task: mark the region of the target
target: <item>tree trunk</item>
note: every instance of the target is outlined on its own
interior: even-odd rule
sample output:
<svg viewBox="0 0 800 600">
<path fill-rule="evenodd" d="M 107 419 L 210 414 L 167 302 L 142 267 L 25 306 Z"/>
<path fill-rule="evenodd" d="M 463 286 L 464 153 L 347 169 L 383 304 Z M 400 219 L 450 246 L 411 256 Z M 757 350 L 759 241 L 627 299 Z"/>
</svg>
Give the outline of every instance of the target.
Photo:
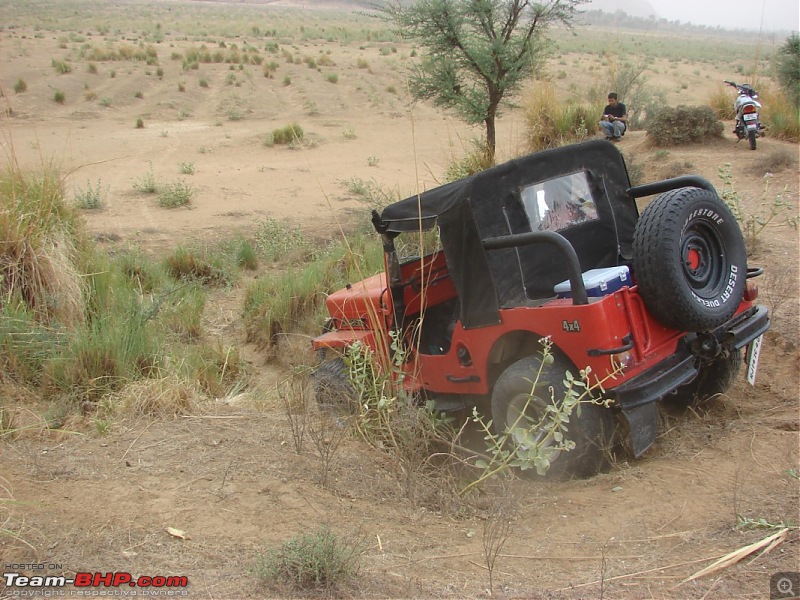
<svg viewBox="0 0 800 600">
<path fill-rule="evenodd" d="M 490 113 L 485 120 L 486 130 L 486 149 L 487 157 L 490 161 L 490 164 L 494 164 L 496 145 L 496 136 L 495 111 L 490 111 Z"/>
<path fill-rule="evenodd" d="M 496 146 L 496 122 L 497 108 L 501 98 L 492 98 L 487 109 L 487 115 L 485 120 L 486 130 L 486 151 L 490 164 L 494 164 L 495 160 Z M 496 94 L 490 94 L 490 96 L 496 96 Z"/>
</svg>

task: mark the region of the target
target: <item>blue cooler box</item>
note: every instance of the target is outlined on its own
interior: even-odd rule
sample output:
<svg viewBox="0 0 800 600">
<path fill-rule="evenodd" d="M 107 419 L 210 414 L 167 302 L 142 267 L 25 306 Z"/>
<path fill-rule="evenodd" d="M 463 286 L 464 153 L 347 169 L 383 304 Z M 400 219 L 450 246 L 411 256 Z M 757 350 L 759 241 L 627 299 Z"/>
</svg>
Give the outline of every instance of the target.
<svg viewBox="0 0 800 600">
<path fill-rule="evenodd" d="M 582 278 L 586 288 L 587 296 L 592 297 L 598 297 L 613 293 L 625 286 L 631 286 L 631 284 L 628 266 L 617 266 L 615 267 L 593 269 L 583 273 Z M 569 298 L 572 296 L 570 282 L 567 280 L 558 284 L 553 288 L 558 298 Z"/>
</svg>

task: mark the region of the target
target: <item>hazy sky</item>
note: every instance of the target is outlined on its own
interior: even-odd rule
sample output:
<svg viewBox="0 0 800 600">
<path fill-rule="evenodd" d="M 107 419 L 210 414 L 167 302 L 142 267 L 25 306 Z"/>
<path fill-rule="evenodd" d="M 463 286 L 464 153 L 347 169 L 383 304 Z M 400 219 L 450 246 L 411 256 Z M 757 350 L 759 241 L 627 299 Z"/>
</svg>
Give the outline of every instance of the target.
<svg viewBox="0 0 800 600">
<path fill-rule="evenodd" d="M 677 20 L 703 25 L 756 30 L 763 29 L 767 31 L 779 30 L 788 31 L 800 31 L 800 2 L 796 0 L 648 0 L 659 17 L 672 21 Z M 604 7 L 617 2 L 620 9 L 624 10 L 625 0 L 603 0 Z"/>
</svg>

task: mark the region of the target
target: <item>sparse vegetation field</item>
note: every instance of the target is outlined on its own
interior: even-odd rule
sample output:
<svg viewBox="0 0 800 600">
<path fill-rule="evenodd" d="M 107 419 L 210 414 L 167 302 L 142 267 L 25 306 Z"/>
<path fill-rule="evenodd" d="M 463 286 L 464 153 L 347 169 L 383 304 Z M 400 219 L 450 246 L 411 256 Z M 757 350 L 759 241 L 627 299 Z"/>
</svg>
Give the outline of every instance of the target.
<svg viewBox="0 0 800 600">
<path fill-rule="evenodd" d="M 4 159 L 0 167 L 0 555 L 5 563 L 59 565 L 45 570 L 51 576 L 86 571 L 187 575 L 191 598 L 317 597 L 696 598 L 769 597 L 771 573 L 797 570 L 800 553 L 800 454 L 798 450 L 798 194 L 797 111 L 782 95 L 773 58 L 784 38 L 681 28 L 679 44 L 668 23 L 642 28 L 577 27 L 574 34 L 556 29 L 546 67 L 498 117 L 497 159 L 596 135 L 596 118 L 611 84 L 636 116 L 620 147 L 635 183 L 688 174 L 704 176 L 725 196 L 747 234 L 750 265 L 765 267 L 759 299 L 773 311 L 755 387 L 742 380 L 703 410 L 663 412 L 657 445 L 637 461 L 620 451 L 611 470 L 588 480 L 551 483 L 500 477 L 470 489 L 480 473 L 464 467 L 462 449 L 482 447 L 478 429 L 462 414 L 449 423 L 390 392 L 387 373 L 360 374 L 367 391 L 361 406 L 347 415 L 320 410 L 309 387 L 310 339 L 323 328 L 327 293 L 381 270 L 381 245 L 369 226 L 370 210 L 485 167 L 480 132 L 425 103 L 411 103 L 404 71 L 421 53 L 358 8 L 292 7 L 245 2 L 0 2 L 0 81 Z M 658 107 L 705 106 L 723 124 L 722 136 L 656 147 L 646 126 Z M 721 79 L 749 80 L 763 93 L 764 115 L 772 125 L 754 153 L 734 139 L 729 111 L 734 99 Z M 753 543 L 758 551 L 703 575 L 700 570 Z"/>
</svg>

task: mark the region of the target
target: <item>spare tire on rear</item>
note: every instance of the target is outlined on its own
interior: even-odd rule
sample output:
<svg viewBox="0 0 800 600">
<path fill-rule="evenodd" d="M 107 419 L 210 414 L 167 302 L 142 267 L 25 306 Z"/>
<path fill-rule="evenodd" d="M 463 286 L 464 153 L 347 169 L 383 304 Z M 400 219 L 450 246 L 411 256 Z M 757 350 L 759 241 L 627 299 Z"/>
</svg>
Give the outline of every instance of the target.
<svg viewBox="0 0 800 600">
<path fill-rule="evenodd" d="M 689 331 L 711 330 L 721 325 L 733 316 L 743 297 L 746 281 L 746 248 L 739 226 L 730 210 L 713 191 L 699 188 L 680 188 L 662 194 L 645 208 L 636 226 L 633 245 L 633 268 L 640 295 L 653 316 L 663 324 L 674 329 Z"/>
</svg>

